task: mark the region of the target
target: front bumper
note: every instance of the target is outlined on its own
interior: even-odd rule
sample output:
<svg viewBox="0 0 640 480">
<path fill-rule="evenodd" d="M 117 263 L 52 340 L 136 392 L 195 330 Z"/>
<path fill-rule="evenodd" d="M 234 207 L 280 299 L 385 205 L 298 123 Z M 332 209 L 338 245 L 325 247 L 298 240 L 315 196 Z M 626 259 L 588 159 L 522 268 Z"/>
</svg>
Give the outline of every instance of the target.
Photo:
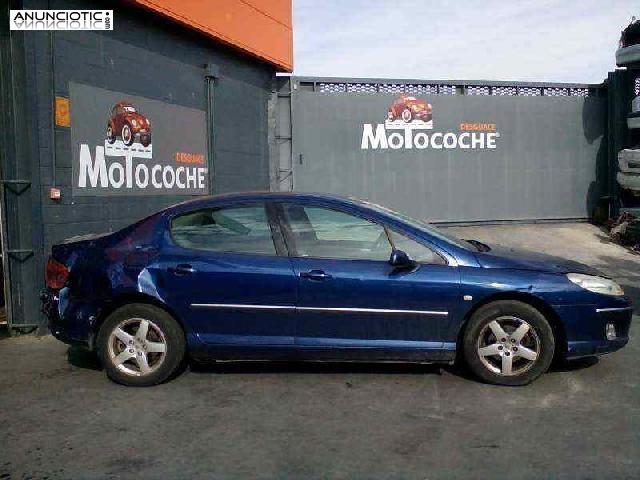
<svg viewBox="0 0 640 480">
<path fill-rule="evenodd" d="M 145 142 L 150 143 L 151 141 L 151 133 L 149 132 L 144 132 L 142 131 L 135 134 L 135 135 L 139 140 L 141 142 Z"/>
<path fill-rule="evenodd" d="M 559 308 L 561 316 L 565 319 L 565 326 L 567 330 L 567 345 L 566 358 L 570 359 L 588 356 L 600 355 L 613 352 L 622 348 L 628 343 L 630 326 L 632 319 L 633 311 L 631 306 L 613 307 L 596 307 L 592 306 L 575 306 Z M 615 327 L 616 337 L 612 339 L 606 339 L 606 324 L 611 324 Z"/>
<path fill-rule="evenodd" d="M 421 120 L 425 122 L 428 122 L 432 120 L 432 113 L 425 111 L 427 110 L 422 110 L 420 111 L 414 112 L 414 117 L 419 120 Z"/>
<path fill-rule="evenodd" d="M 624 347 L 628 342 L 628 338 L 600 341 L 580 341 L 568 342 L 568 349 L 566 357 L 568 359 L 574 359 L 583 357 L 598 356 L 614 352 Z"/>
</svg>

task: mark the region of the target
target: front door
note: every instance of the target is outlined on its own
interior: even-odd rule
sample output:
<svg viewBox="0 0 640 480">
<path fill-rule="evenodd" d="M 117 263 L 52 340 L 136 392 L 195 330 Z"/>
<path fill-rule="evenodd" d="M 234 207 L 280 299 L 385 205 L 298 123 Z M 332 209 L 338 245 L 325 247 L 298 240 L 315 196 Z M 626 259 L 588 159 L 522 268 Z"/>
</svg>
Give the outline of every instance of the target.
<svg viewBox="0 0 640 480">
<path fill-rule="evenodd" d="M 332 351 L 350 355 L 393 357 L 438 357 L 443 346 L 442 336 L 448 321 L 458 302 L 459 275 L 456 267 L 448 266 L 443 258 L 430 248 L 403 234 L 353 214 L 319 206 L 291 204 L 283 204 L 280 210 L 288 240 L 294 272 L 298 279 L 298 320 L 296 330 L 296 347 L 315 347 L 324 353 Z M 410 270 L 398 270 L 390 265 L 389 259 L 392 249 L 392 241 L 396 248 L 404 250 L 418 262 L 417 268 Z"/>
<path fill-rule="evenodd" d="M 289 258 L 274 240 L 275 226 L 269 222 L 264 203 L 249 205 L 203 209 L 178 216 L 171 221 L 171 243 L 164 248 L 155 267 L 163 280 L 163 293 L 167 298 L 167 304 L 178 307 L 179 313 L 186 321 L 190 330 L 204 343 L 222 346 L 292 346 L 294 342 L 297 281 L 294 276 Z"/>
</svg>

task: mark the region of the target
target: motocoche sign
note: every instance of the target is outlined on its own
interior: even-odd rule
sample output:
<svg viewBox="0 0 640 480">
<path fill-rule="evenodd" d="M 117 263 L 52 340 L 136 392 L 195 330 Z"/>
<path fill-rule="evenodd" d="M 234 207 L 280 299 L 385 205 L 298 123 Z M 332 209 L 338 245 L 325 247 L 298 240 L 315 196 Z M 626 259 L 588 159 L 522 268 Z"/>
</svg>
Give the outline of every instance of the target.
<svg viewBox="0 0 640 480">
<path fill-rule="evenodd" d="M 210 190 L 206 137 L 206 117 L 204 111 L 80 84 L 70 83 L 71 120 L 73 196 L 154 195 L 207 195 Z"/>
</svg>

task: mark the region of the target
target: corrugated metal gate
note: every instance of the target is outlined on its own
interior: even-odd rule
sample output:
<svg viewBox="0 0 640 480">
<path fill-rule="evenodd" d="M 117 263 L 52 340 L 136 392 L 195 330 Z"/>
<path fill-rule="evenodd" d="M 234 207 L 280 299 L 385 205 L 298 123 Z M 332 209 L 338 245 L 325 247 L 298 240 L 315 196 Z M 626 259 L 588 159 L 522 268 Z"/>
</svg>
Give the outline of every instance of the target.
<svg viewBox="0 0 640 480">
<path fill-rule="evenodd" d="M 280 164 L 278 182 L 280 190 L 329 192 L 364 198 L 430 221 L 452 222 L 586 218 L 599 198 L 606 190 L 606 95 L 602 86 L 589 85 L 458 82 L 417 82 L 299 78 L 283 79 L 279 89 L 278 134 Z"/>
</svg>

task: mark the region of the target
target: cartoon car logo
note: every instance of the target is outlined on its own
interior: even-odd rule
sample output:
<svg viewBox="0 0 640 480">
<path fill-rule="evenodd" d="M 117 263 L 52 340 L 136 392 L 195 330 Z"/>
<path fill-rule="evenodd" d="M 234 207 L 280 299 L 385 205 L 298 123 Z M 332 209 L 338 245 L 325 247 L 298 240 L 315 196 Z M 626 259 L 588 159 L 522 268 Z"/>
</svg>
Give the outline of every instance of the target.
<svg viewBox="0 0 640 480">
<path fill-rule="evenodd" d="M 117 138 L 120 137 L 123 143 L 128 146 L 132 145 L 137 137 L 139 141 L 144 147 L 148 147 L 151 143 L 151 126 L 150 122 L 144 115 L 137 111 L 132 104 L 125 102 L 119 102 L 112 108 L 107 125 L 106 134 L 107 141 L 112 144 L 115 143 Z"/>
<path fill-rule="evenodd" d="M 388 110 L 387 117 L 389 121 L 401 120 L 407 123 L 409 123 L 415 120 L 420 120 L 424 122 L 428 122 L 432 120 L 432 105 L 429 103 L 415 97 L 403 95 L 395 100 Z"/>
</svg>

